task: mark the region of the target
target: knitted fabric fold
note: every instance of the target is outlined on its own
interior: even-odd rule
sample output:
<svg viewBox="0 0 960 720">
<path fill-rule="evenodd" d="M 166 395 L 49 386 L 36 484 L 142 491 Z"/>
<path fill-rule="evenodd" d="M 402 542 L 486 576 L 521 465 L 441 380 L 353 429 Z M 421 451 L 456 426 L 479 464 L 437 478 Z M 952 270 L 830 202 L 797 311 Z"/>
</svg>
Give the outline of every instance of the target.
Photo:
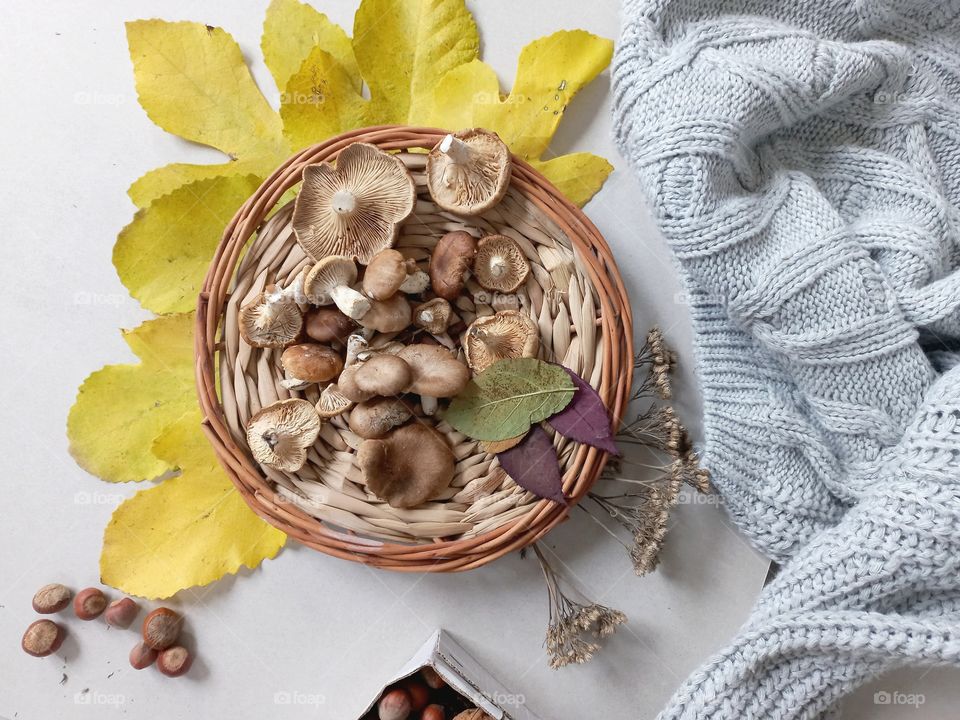
<svg viewBox="0 0 960 720">
<path fill-rule="evenodd" d="M 960 504 L 960 232 L 960 1 L 875 0 L 784 3 L 772 0 L 625 0 L 622 37 L 614 63 L 615 125 L 618 143 L 649 193 L 656 219 L 673 251 L 691 306 L 704 411 L 704 460 L 732 518 L 762 551 L 785 565 L 730 648 L 712 660 L 681 688 L 664 718 L 815 718 L 843 693 L 888 667 L 907 662 L 958 663 Z"/>
</svg>

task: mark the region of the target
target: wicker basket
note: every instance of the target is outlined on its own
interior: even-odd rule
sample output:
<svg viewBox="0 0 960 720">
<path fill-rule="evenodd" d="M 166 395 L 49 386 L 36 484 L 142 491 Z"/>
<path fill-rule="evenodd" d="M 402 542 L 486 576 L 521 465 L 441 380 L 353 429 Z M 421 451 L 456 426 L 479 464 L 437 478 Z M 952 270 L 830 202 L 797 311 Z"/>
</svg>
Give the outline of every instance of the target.
<svg viewBox="0 0 960 720">
<path fill-rule="evenodd" d="M 333 159 L 350 143 L 361 141 L 399 152 L 417 182 L 418 200 L 414 215 L 404 223 L 396 248 L 425 266 L 434 242 L 445 232 L 461 229 L 508 234 L 522 246 L 533 268 L 525 286 L 518 291 L 521 308 L 537 322 L 541 332 L 541 359 L 563 362 L 595 386 L 615 417 L 621 417 L 632 383 L 632 320 L 627 296 L 607 243 L 588 219 L 531 166 L 516 158 L 510 188 L 501 204 L 477 218 L 461 218 L 438 210 L 425 188 L 423 149 L 432 148 L 446 133 L 435 129 L 390 126 L 367 128 L 347 133 L 299 152 L 272 174 L 240 209 L 226 229 L 203 285 L 196 320 L 196 375 L 200 402 L 206 418 L 204 428 L 220 461 L 249 505 L 259 516 L 307 546 L 341 558 L 401 571 L 459 571 L 475 568 L 536 541 L 567 516 L 569 508 L 536 497 L 516 486 L 480 445 L 441 422 L 436 429 L 448 437 L 458 460 L 453 485 L 443 497 L 412 510 L 397 510 L 380 501 L 366 489 L 353 453 L 358 441 L 341 417 L 326 422 L 305 466 L 295 476 L 259 466 L 248 452 L 243 425 L 261 406 L 292 396 L 317 401 L 317 387 L 299 393 L 282 388 L 278 350 L 250 348 L 238 335 L 237 310 L 270 283 L 286 284 L 310 261 L 295 240 L 290 225 L 292 205 L 283 195 L 299 183 L 305 165 Z M 563 471 L 564 488 L 573 506 L 595 482 L 607 458 L 604 452 L 556 436 L 555 442 Z M 465 294 L 454 309 L 465 322 L 493 311 L 492 307 Z"/>
</svg>

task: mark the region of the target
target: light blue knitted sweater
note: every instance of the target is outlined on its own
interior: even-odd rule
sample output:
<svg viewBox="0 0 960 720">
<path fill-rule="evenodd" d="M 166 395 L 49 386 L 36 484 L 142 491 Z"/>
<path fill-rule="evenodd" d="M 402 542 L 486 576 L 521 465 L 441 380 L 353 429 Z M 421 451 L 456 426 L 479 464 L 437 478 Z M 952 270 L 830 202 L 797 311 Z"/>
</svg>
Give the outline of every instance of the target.
<svg viewBox="0 0 960 720">
<path fill-rule="evenodd" d="M 698 371 L 704 398 L 705 462 L 735 521 L 762 550 L 785 566 L 763 593 L 749 620 L 729 648 L 712 659 L 680 688 L 662 718 L 761 720 L 821 717 L 840 696 L 879 672 L 904 662 L 960 663 L 960 210 L 960 0 L 625 0 L 623 32 L 614 67 L 616 138 L 650 195 L 656 218 L 674 253 L 693 305 Z"/>
</svg>

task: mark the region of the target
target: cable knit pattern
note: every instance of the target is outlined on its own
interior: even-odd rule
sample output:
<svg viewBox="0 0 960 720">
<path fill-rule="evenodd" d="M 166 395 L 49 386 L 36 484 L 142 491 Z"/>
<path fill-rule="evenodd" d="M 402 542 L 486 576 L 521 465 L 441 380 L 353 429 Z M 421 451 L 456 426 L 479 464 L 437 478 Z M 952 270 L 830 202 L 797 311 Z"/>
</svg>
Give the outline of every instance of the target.
<svg viewBox="0 0 960 720">
<path fill-rule="evenodd" d="M 785 565 L 732 645 L 693 676 L 678 693 L 663 718 L 815 718 L 827 713 L 835 700 L 876 673 L 905 662 L 960 663 L 960 188 L 960 0 L 828 0 L 786 3 L 779 0 L 625 0 L 623 33 L 614 66 L 616 140 L 649 191 L 656 218 L 676 257 L 691 305 L 704 406 L 705 460 L 734 520 L 764 552 Z"/>
</svg>

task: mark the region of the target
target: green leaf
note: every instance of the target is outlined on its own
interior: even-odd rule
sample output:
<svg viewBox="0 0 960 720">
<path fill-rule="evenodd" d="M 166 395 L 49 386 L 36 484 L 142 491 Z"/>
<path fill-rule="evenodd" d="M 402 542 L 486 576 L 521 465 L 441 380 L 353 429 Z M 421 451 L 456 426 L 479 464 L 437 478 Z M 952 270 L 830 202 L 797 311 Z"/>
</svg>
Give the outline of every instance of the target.
<svg viewBox="0 0 960 720">
<path fill-rule="evenodd" d="M 462 0 L 363 0 L 355 15 L 353 46 L 361 72 L 370 89 L 371 102 L 367 122 L 371 125 L 390 123 L 418 125 L 424 123 L 430 114 L 435 84 L 446 72 L 477 57 L 480 43 L 475 21 Z"/>
<path fill-rule="evenodd" d="M 459 431 L 477 440 L 494 441 L 512 438 L 524 434 L 531 425 L 542 421 L 566 407 L 573 397 L 575 389 L 573 382 L 563 368 L 531 358 L 501 360 L 472 380 L 461 394 L 454 399 L 443 418 Z"/>
<path fill-rule="evenodd" d="M 266 64 L 274 78 L 278 89 L 284 91 L 290 79 L 299 69 L 314 48 L 319 48 L 330 54 L 344 70 L 350 81 L 350 85 L 358 93 L 362 88 L 362 81 L 350 38 L 341 27 L 309 5 L 295 0 L 273 0 L 267 9 L 261 41 L 261 47 Z"/>
<path fill-rule="evenodd" d="M 223 231 L 236 211 L 260 184 L 260 178 L 253 176 L 231 176 L 206 179 L 187 184 L 160 198 L 136 213 L 132 222 L 122 230 L 114 247 L 113 261 L 122 282 L 143 307 L 159 314 L 192 311 L 195 307 L 200 287 Z"/>
</svg>

